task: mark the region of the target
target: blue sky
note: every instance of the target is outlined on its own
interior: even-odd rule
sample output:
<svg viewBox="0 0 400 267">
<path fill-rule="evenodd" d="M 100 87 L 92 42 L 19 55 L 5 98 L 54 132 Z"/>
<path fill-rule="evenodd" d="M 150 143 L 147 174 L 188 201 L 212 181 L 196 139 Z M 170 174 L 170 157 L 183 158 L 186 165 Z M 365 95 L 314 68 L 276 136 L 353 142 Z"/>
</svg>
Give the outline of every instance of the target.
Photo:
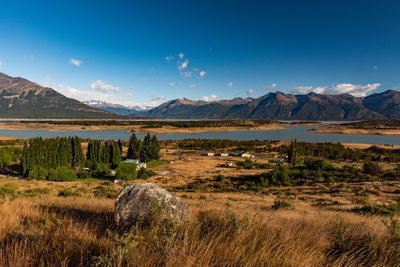
<svg viewBox="0 0 400 267">
<path fill-rule="evenodd" d="M 20 76 L 55 89 L 62 93 L 79 100 L 100 100 L 128 105 L 141 104 L 155 105 L 168 100 L 182 97 L 209 100 L 251 96 L 257 97 L 276 90 L 291 93 L 307 93 L 312 91 L 326 94 L 351 93 L 358 96 L 400 87 L 400 1 L 350 1 L 311 1 L 214 1 L 21 1 L 3 1 L 0 11 L 0 71 L 12 76 Z"/>
</svg>

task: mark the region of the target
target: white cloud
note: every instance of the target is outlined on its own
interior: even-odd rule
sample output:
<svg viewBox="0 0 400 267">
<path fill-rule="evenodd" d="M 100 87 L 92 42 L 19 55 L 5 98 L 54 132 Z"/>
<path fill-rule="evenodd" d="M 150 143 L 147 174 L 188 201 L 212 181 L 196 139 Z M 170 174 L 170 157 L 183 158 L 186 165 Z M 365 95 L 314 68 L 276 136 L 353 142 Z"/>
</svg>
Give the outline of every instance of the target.
<svg viewBox="0 0 400 267">
<path fill-rule="evenodd" d="M 193 73 L 194 72 L 188 71 L 184 71 L 186 72 L 180 72 L 180 76 L 181 75 L 187 78 L 191 78 Z"/>
<path fill-rule="evenodd" d="M 71 58 L 69 61 L 70 64 L 74 65 L 79 67 L 83 62 L 80 60 Z"/>
<path fill-rule="evenodd" d="M 334 94 L 343 94 L 347 93 L 358 97 L 366 96 L 367 93 L 375 90 L 382 84 L 378 83 L 370 84 L 364 85 L 356 85 L 348 83 L 344 83 L 342 84 L 338 84 L 333 87 L 329 89 L 329 93 Z"/>
<path fill-rule="evenodd" d="M 196 87 L 195 84 L 191 84 L 190 83 L 189 88 L 194 89 Z"/>
<path fill-rule="evenodd" d="M 213 94 L 209 95 L 211 96 L 203 96 L 201 99 L 201 100 L 209 102 L 217 99 L 218 97 L 217 95 Z"/>
<path fill-rule="evenodd" d="M 378 70 L 378 66 L 376 65 L 374 66 L 373 67 L 374 70 Z"/>
<path fill-rule="evenodd" d="M 135 96 L 131 93 L 130 93 L 125 94 L 129 97 L 133 97 Z"/>
<path fill-rule="evenodd" d="M 173 81 L 175 82 L 171 82 L 168 84 L 172 87 L 179 86 L 180 84 L 180 82 L 179 82 Z"/>
<path fill-rule="evenodd" d="M 228 84 L 228 87 L 232 88 L 233 84 L 232 82 L 228 82 L 227 86 Z"/>
<path fill-rule="evenodd" d="M 152 99 L 153 102 L 159 102 L 164 100 L 167 98 L 164 96 L 154 96 Z"/>
<path fill-rule="evenodd" d="M 251 95 L 254 93 L 254 89 L 250 89 L 245 93 L 250 96 Z"/>
<path fill-rule="evenodd" d="M 174 59 L 174 56 L 166 56 L 165 59 L 166 61 L 170 61 Z"/>
<path fill-rule="evenodd" d="M 90 86 L 93 90 L 95 90 L 99 92 L 108 93 L 118 93 L 120 90 L 120 88 L 116 86 L 110 85 L 112 84 L 107 84 L 106 82 L 99 80 L 96 81 L 91 83 Z"/>
<path fill-rule="evenodd" d="M 293 91 L 294 93 L 305 94 L 311 92 L 317 93 L 320 94 L 331 94 L 335 95 L 340 94 L 345 94 L 347 93 L 357 97 L 361 97 L 365 96 L 370 92 L 375 90 L 381 85 L 380 83 L 376 83 L 364 85 L 358 85 L 347 83 L 343 83 L 341 84 L 337 84 L 334 86 L 329 88 L 326 86 L 313 88 L 312 86 L 302 86 L 296 87 Z"/>
<path fill-rule="evenodd" d="M 205 76 L 206 72 L 204 71 L 200 71 L 199 74 L 201 78 Z"/>
<path fill-rule="evenodd" d="M 265 86 L 264 87 L 265 90 L 272 90 L 276 87 L 276 83 L 272 83 L 271 85 Z"/>
<path fill-rule="evenodd" d="M 313 90 L 311 89 L 314 87 L 310 86 L 298 86 L 300 87 L 296 87 L 293 91 L 296 93 L 305 94 Z"/>
<path fill-rule="evenodd" d="M 322 87 L 317 87 L 313 89 L 313 92 L 319 94 L 323 94 L 326 90 L 328 87 L 326 86 Z"/>
<path fill-rule="evenodd" d="M 182 52 L 178 54 L 179 58 L 182 59 L 183 59 L 184 55 Z"/>
<path fill-rule="evenodd" d="M 2 67 L 3 63 L 4 62 L 0 61 L 0 70 Z"/>
<path fill-rule="evenodd" d="M 187 59 L 179 65 L 178 68 L 180 70 L 187 68 L 188 64 L 189 64 L 189 60 Z"/>
</svg>

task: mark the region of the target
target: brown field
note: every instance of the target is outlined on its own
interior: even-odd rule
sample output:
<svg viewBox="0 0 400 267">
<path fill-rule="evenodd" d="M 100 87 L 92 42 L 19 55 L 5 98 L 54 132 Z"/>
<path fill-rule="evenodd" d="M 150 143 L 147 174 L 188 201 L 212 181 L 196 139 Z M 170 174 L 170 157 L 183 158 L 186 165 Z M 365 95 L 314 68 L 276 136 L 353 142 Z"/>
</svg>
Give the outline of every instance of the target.
<svg viewBox="0 0 400 267">
<path fill-rule="evenodd" d="M 400 129 L 355 129 L 340 125 L 332 125 L 330 126 L 317 128 L 309 130 L 309 131 L 321 133 L 328 133 L 347 134 L 358 134 L 379 135 L 400 135 Z"/>
<path fill-rule="evenodd" d="M 141 128 L 141 125 L 93 125 L 89 126 L 81 125 L 57 124 L 41 123 L 29 122 L 31 123 L 9 122 L 0 122 L 0 129 L 15 130 L 37 130 L 60 131 L 102 130 L 122 130 L 133 131 L 136 133 L 188 133 L 211 132 L 236 131 L 259 130 L 269 130 L 284 129 L 283 125 L 274 123 L 262 125 L 256 125 L 250 122 L 248 126 L 238 127 L 203 127 L 181 128 L 170 126 L 164 126 L 160 128 Z"/>
<path fill-rule="evenodd" d="M 61 182 L 26 180 L 4 174 L 0 178 L 0 266 L 400 266 L 400 223 L 394 218 L 375 215 L 359 215 L 351 210 L 366 203 L 398 203 L 400 199 L 400 181 L 375 181 L 359 183 L 337 183 L 284 187 L 270 187 L 264 192 L 210 192 L 200 190 L 175 192 L 189 205 L 189 219 L 185 224 L 170 228 L 162 224 L 155 224 L 148 227 L 136 227 L 125 233 L 113 225 L 113 211 L 115 196 L 124 187 L 109 181 L 92 179 L 87 181 Z M 157 173 L 166 172 L 145 180 L 137 180 L 133 183 L 151 182 L 169 190 L 195 182 L 207 184 L 218 183 L 215 178 L 219 174 L 223 174 L 230 180 L 261 173 L 266 170 L 240 170 L 234 167 L 224 167 L 224 163 L 242 161 L 241 157 L 207 157 L 196 151 L 163 150 L 163 159 L 171 162 L 151 168 Z M 272 206 L 276 200 L 289 202 L 292 208 L 274 210 Z M 256 155 L 255 162 L 264 163 L 274 155 Z M 394 164 L 384 164 L 383 169 L 392 169 Z"/>
</svg>

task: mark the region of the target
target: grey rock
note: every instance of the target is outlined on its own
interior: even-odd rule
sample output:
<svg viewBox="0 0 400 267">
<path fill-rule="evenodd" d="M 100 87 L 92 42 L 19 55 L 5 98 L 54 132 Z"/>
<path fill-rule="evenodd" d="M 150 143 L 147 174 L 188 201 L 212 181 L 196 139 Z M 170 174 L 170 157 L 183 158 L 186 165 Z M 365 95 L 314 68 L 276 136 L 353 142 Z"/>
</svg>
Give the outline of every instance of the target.
<svg viewBox="0 0 400 267">
<path fill-rule="evenodd" d="M 175 223 L 185 221 L 187 218 L 188 209 L 186 204 L 177 196 L 151 183 L 144 183 L 140 184 L 136 184 L 125 187 L 120 193 L 115 203 L 114 218 L 117 225 L 124 227 L 129 227 L 137 223 L 149 223 L 156 219 L 167 219 Z"/>
</svg>

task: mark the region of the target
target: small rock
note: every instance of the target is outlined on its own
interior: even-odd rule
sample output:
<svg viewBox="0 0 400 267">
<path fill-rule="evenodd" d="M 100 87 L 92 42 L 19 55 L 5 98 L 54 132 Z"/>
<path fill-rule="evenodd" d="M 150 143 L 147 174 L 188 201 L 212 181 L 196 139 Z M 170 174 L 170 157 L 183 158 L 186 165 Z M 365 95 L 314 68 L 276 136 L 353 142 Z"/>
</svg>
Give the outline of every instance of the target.
<svg viewBox="0 0 400 267">
<path fill-rule="evenodd" d="M 187 206 L 179 197 L 151 183 L 144 183 L 140 184 L 136 184 L 125 187 L 120 193 L 115 203 L 114 218 L 118 226 L 129 227 L 138 223 L 149 223 L 155 219 L 155 216 L 160 216 L 161 219 L 167 219 L 176 222 L 181 222 L 186 220 L 188 211 Z"/>
</svg>

